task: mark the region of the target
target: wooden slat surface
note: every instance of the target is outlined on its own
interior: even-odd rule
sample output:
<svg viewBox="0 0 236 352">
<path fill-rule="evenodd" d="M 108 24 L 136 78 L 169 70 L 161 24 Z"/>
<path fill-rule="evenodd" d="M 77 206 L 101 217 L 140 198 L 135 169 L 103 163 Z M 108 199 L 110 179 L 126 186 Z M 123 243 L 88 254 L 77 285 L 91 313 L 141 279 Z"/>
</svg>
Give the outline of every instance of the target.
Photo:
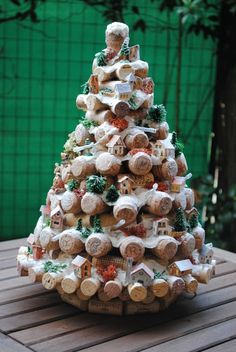
<svg viewBox="0 0 236 352">
<path fill-rule="evenodd" d="M 187 296 L 181 298 L 166 311 L 153 315 L 145 315 L 118 317 L 98 315 L 82 312 L 71 306 L 61 302 L 59 295 L 55 292 L 46 291 L 41 284 L 31 284 L 26 276 L 19 278 L 15 269 L 16 263 L 15 258 L 19 246 L 27 244 L 25 239 L 0 242 L 0 352 L 25 352 L 29 351 L 48 352 L 70 352 L 75 351 L 98 352 L 118 352 L 151 351 L 166 352 L 172 351 L 179 352 L 195 352 L 199 351 L 212 352 L 236 352 L 236 254 L 216 249 L 217 262 L 216 275 L 208 285 L 199 285 L 198 295 L 193 299 Z"/>
</svg>

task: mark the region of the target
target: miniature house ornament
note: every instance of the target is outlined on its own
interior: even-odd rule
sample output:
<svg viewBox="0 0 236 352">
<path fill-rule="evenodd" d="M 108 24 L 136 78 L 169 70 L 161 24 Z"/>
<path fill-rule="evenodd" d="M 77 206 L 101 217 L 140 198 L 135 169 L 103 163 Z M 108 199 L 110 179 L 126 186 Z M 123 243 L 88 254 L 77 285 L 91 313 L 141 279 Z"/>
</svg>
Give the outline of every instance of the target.
<svg viewBox="0 0 236 352">
<path fill-rule="evenodd" d="M 198 220 L 198 212 L 194 205 L 193 191 L 186 184 L 186 180 L 192 175 L 187 173 L 187 165 L 182 148 L 178 144 L 176 133 L 169 134 L 165 108 L 162 104 L 154 105 L 154 82 L 148 74 L 149 64 L 141 59 L 139 45 L 129 46 L 129 28 L 125 23 L 115 22 L 107 26 L 105 37 L 106 47 L 96 54 L 88 78 L 76 100 L 77 107 L 83 110 L 84 116 L 77 124 L 67 140 L 61 153 L 61 163 L 56 165 L 51 187 L 48 193 L 45 205 L 41 206 L 42 213 L 33 232 L 27 239 L 27 247 L 20 247 L 17 259 L 17 267 L 20 275 L 28 275 L 31 282 L 40 282 L 48 290 L 56 289 L 61 296 L 62 300 L 88 312 L 119 315 L 151 312 L 155 314 L 167 307 L 184 292 L 194 296 L 197 292 L 198 282 L 207 284 L 215 270 L 215 261 L 211 244 L 205 244 L 205 233 Z"/>
</svg>

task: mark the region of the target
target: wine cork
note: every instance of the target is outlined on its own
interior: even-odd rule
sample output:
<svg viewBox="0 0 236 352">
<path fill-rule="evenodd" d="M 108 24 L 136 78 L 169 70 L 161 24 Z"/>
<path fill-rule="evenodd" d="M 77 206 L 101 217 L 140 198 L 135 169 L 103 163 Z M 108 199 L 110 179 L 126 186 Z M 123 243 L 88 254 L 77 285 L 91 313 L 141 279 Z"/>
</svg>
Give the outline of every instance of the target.
<svg viewBox="0 0 236 352">
<path fill-rule="evenodd" d="M 100 258 L 93 258 L 92 261 L 93 267 L 107 267 L 112 264 L 113 264 L 118 268 L 123 269 L 121 270 L 126 270 L 127 264 L 126 260 L 125 260 L 122 258 L 117 256 L 113 256 L 107 255 L 109 256 L 104 256 Z"/>
<path fill-rule="evenodd" d="M 71 172 L 71 165 L 69 164 L 67 165 L 63 165 L 61 169 L 61 176 L 62 180 L 65 184 L 69 182 L 72 178 L 73 180 L 73 176 Z"/>
<path fill-rule="evenodd" d="M 102 103 L 98 98 L 97 96 L 92 94 L 88 94 L 85 99 L 85 100 L 87 107 L 88 110 L 96 111 L 97 110 L 105 110 L 107 109 L 107 105 Z"/>
<path fill-rule="evenodd" d="M 132 150 L 130 149 L 139 148 L 147 148 L 148 144 L 149 144 L 149 140 L 146 134 L 143 132 L 139 130 L 133 129 L 132 132 L 125 137 L 124 141 L 126 145 L 127 149 Z"/>
<path fill-rule="evenodd" d="M 31 267 L 28 269 L 28 276 L 30 281 L 34 283 L 35 282 L 40 282 L 42 281 L 42 277 L 44 273 L 44 269 L 42 265 L 37 265 L 39 266 L 35 265 L 37 266 Z"/>
<path fill-rule="evenodd" d="M 129 160 L 128 165 L 130 170 L 133 174 L 138 175 L 145 175 L 151 171 L 152 167 L 152 161 L 151 157 L 147 154 L 143 152 L 139 152 L 132 156 L 133 157 Z"/>
<path fill-rule="evenodd" d="M 61 273 L 48 272 L 44 274 L 43 273 L 42 281 L 42 285 L 48 290 L 52 290 L 52 289 L 56 288 L 57 284 L 61 282 L 63 278 L 63 274 Z"/>
<path fill-rule="evenodd" d="M 120 252 L 123 258 L 127 259 L 128 257 L 132 257 L 134 262 L 136 262 L 143 258 L 144 252 L 145 252 L 145 248 L 142 240 L 139 238 L 135 236 L 130 236 L 123 240 L 123 241 L 120 246 Z"/>
<path fill-rule="evenodd" d="M 147 294 L 147 288 L 142 285 L 143 284 L 136 282 L 138 283 L 133 284 L 129 284 L 128 286 L 128 290 L 131 300 L 133 300 L 135 302 L 140 302 L 144 300 L 146 298 Z"/>
<path fill-rule="evenodd" d="M 144 61 L 140 60 L 135 60 L 137 61 L 132 62 L 132 68 L 134 69 L 135 73 L 135 75 L 139 77 L 144 78 L 147 76 L 148 72 L 148 63 Z"/>
<path fill-rule="evenodd" d="M 78 213 L 81 211 L 81 199 L 76 193 L 69 190 L 67 190 L 67 191 L 63 193 L 61 200 L 61 206 L 64 212 L 77 214 Z"/>
<path fill-rule="evenodd" d="M 117 116 L 119 117 L 123 117 L 127 115 L 128 114 L 130 110 L 129 108 L 129 104 L 127 102 L 123 101 L 113 100 L 111 107 L 111 111 Z"/>
<path fill-rule="evenodd" d="M 130 299 L 129 292 L 127 287 L 123 287 L 123 289 L 119 296 L 119 299 L 122 301 L 127 302 L 125 301 L 130 301 Z"/>
<path fill-rule="evenodd" d="M 192 234 L 187 233 L 183 235 L 180 240 L 181 242 L 178 248 L 177 256 L 184 257 L 184 258 L 189 257 L 191 256 L 193 251 L 195 248 L 195 239 Z"/>
<path fill-rule="evenodd" d="M 90 298 L 90 296 L 86 295 L 83 294 L 80 288 L 79 287 L 76 291 L 76 294 L 78 298 L 82 301 L 88 301 Z"/>
<path fill-rule="evenodd" d="M 183 153 L 181 153 L 180 156 L 179 156 L 175 159 L 177 164 L 178 170 L 177 174 L 178 176 L 182 176 L 186 174 L 188 170 L 188 167 L 186 159 Z"/>
<path fill-rule="evenodd" d="M 115 74 L 116 67 L 112 66 L 99 66 L 94 68 L 93 73 L 97 75 L 98 77 L 99 82 L 102 82 L 111 80 L 115 78 L 116 76 L 116 72 Z"/>
<path fill-rule="evenodd" d="M 159 278 L 161 279 L 154 279 L 154 280 L 151 287 L 153 294 L 157 297 L 163 297 L 167 295 L 169 290 L 169 286 L 166 280 Z"/>
<path fill-rule="evenodd" d="M 94 137 L 96 142 L 99 142 L 99 146 L 100 145 L 106 146 L 106 145 L 109 141 L 111 137 L 108 132 L 110 132 L 104 127 L 106 126 L 102 125 L 98 127 L 97 127 L 94 133 Z"/>
<path fill-rule="evenodd" d="M 91 175 L 96 173 L 94 161 L 95 160 L 90 157 L 86 156 L 78 156 L 72 161 L 71 170 L 72 173 L 75 177 L 80 178 L 86 178 L 86 176 Z"/>
<path fill-rule="evenodd" d="M 145 118 L 146 118 L 146 117 L 148 113 L 148 109 L 140 108 L 136 110 L 130 110 L 127 116 L 132 119 L 137 120 L 141 120 Z"/>
<path fill-rule="evenodd" d="M 148 288 L 147 289 L 147 294 L 145 298 L 142 302 L 142 303 L 146 304 L 150 304 L 154 302 L 156 298 L 152 290 Z"/>
<path fill-rule="evenodd" d="M 84 145 L 85 143 L 85 141 L 88 137 L 89 139 L 89 134 L 88 129 L 86 129 L 84 125 L 80 123 L 76 126 L 74 134 L 76 143 L 78 145 Z"/>
<path fill-rule="evenodd" d="M 107 26 L 105 34 L 105 40 L 107 47 L 116 51 L 117 52 L 120 50 L 123 43 L 126 38 L 128 38 L 129 34 L 129 28 L 126 24 L 119 22 L 113 22 Z"/>
<path fill-rule="evenodd" d="M 173 276 L 168 276 L 167 279 L 167 281 L 169 285 L 171 292 L 172 295 L 177 295 L 181 294 L 184 290 L 185 288 L 185 284 L 183 279 L 179 277 Z"/>
<path fill-rule="evenodd" d="M 78 296 L 77 295 L 73 293 L 74 294 L 61 293 L 60 295 L 62 300 L 67 303 L 70 304 L 83 311 L 87 311 L 88 309 L 88 302 L 84 300 L 80 300 Z"/>
<path fill-rule="evenodd" d="M 100 214 L 106 210 L 107 208 L 106 202 L 105 204 L 102 199 L 99 195 L 90 192 L 86 192 L 82 199 L 81 203 L 81 207 L 84 213 L 85 212 L 86 214 L 93 215 Z"/>
<path fill-rule="evenodd" d="M 97 292 L 97 296 L 99 300 L 103 302 L 107 302 L 107 301 L 111 300 L 111 296 L 110 298 L 104 290 L 104 287 L 100 287 L 98 291 Z"/>
<path fill-rule="evenodd" d="M 163 235 L 165 236 L 159 236 L 158 238 L 158 242 L 155 248 L 152 250 L 155 255 L 160 258 L 164 260 L 169 260 L 173 258 L 177 252 L 178 246 L 178 242 L 173 238 L 169 236 Z"/>
<path fill-rule="evenodd" d="M 25 255 L 23 258 L 18 256 L 17 259 L 17 271 L 20 276 L 28 276 L 28 272 L 29 268 L 34 266 L 35 265 L 35 261 L 33 260 L 28 260 L 28 259 Z"/>
<path fill-rule="evenodd" d="M 193 190 L 189 188 L 185 188 L 184 191 L 186 198 L 186 209 L 189 210 L 193 208 L 194 206 L 195 199 L 194 198 L 194 194 Z"/>
<path fill-rule="evenodd" d="M 131 64 L 125 63 L 119 63 L 118 68 L 116 70 L 115 74 L 117 78 L 121 81 L 125 81 L 127 77 L 128 76 L 132 73 L 134 73 L 134 69 Z"/>
<path fill-rule="evenodd" d="M 48 251 L 48 254 L 51 259 L 57 259 L 59 256 L 61 252 L 60 249 L 52 249 Z"/>
<path fill-rule="evenodd" d="M 78 109 L 81 109 L 85 111 L 87 110 L 87 106 L 85 101 L 86 95 L 84 94 L 79 94 L 76 99 L 76 105 Z"/>
<path fill-rule="evenodd" d="M 198 281 L 190 275 L 187 275 L 183 277 L 183 279 L 185 283 L 185 291 L 191 294 L 196 294 L 198 286 Z"/>
<path fill-rule="evenodd" d="M 94 295 L 98 290 L 100 286 L 100 281 L 98 279 L 94 278 L 85 278 L 87 279 L 83 280 L 80 286 L 81 292 L 86 296 L 90 296 L 90 297 Z"/>
<path fill-rule="evenodd" d="M 165 180 L 173 180 L 173 179 L 177 174 L 178 168 L 177 170 L 177 165 L 175 160 L 169 157 L 166 161 L 162 163 L 160 170 L 160 177 Z"/>
<path fill-rule="evenodd" d="M 205 265 L 193 265 L 192 272 L 192 276 L 197 279 L 197 281 L 201 283 L 208 284 L 212 276 L 213 272 L 213 271 L 212 267 Z"/>
<path fill-rule="evenodd" d="M 59 245 L 62 251 L 69 254 L 75 254 L 80 253 L 83 249 L 84 251 L 84 245 L 80 237 L 80 232 L 74 229 L 68 229 L 66 230 L 65 230 L 61 233 L 59 241 Z"/>
<path fill-rule="evenodd" d="M 154 100 L 154 95 L 152 94 L 148 94 L 145 98 L 145 99 L 142 104 L 141 107 L 144 108 L 149 109 L 153 106 Z"/>
<path fill-rule="evenodd" d="M 198 226 L 193 229 L 192 232 L 193 237 L 194 235 L 195 241 L 195 249 L 200 250 L 202 247 L 205 241 L 205 231 L 202 227 L 198 225 Z"/>
<path fill-rule="evenodd" d="M 108 236 L 104 234 L 100 233 L 93 233 L 86 239 L 85 246 L 87 252 L 92 256 L 96 257 L 100 257 L 106 255 L 112 248 L 112 244 Z"/>
<path fill-rule="evenodd" d="M 101 301 L 95 298 L 93 298 L 89 300 L 89 304 L 88 309 L 90 313 L 99 313 L 103 314 L 120 315 L 118 316 L 122 315 L 123 311 L 123 302 L 117 299 L 118 300 L 114 299 L 112 301 L 104 302 Z"/>
<path fill-rule="evenodd" d="M 128 224 L 132 222 L 136 219 L 138 213 L 138 209 L 137 202 L 133 197 L 127 196 L 121 196 L 117 201 L 114 207 L 113 208 L 113 212 L 114 216 L 118 221 L 121 220 L 125 220 L 125 223 Z"/>
<path fill-rule="evenodd" d="M 98 172 L 102 175 L 107 175 L 114 176 L 118 174 L 120 170 L 120 166 L 121 164 L 119 160 L 113 155 L 107 152 L 104 152 L 97 157 L 96 162 L 96 168 Z"/>
<path fill-rule="evenodd" d="M 169 134 L 169 126 L 167 122 L 162 122 L 159 126 L 158 135 L 158 139 L 163 140 L 167 138 Z"/>
<path fill-rule="evenodd" d="M 100 125 L 112 118 L 114 117 L 113 113 L 109 110 L 95 111 L 92 111 L 90 110 L 86 112 L 85 116 L 88 120 L 93 121 L 99 124 Z"/>
<path fill-rule="evenodd" d="M 173 207 L 177 209 L 177 208 L 181 208 L 185 210 L 186 208 L 187 203 L 186 200 L 186 195 L 184 191 L 177 193 L 171 193 L 170 196 L 172 196 L 174 199 L 172 205 L 173 203 Z"/>
<path fill-rule="evenodd" d="M 25 255 L 26 256 L 28 252 L 28 247 L 26 246 L 20 246 L 18 250 L 18 255 Z"/>
<path fill-rule="evenodd" d="M 61 282 L 61 286 L 64 292 L 70 294 L 76 292 L 76 291 L 79 287 L 81 282 L 75 275 L 73 271 L 71 274 L 65 276 Z"/>
<path fill-rule="evenodd" d="M 41 246 L 48 251 L 53 249 L 54 250 L 60 249 L 59 248 L 59 241 L 57 240 L 53 240 L 54 234 L 51 229 L 52 228 L 47 227 L 42 230 L 42 231 L 39 238 Z"/>
<path fill-rule="evenodd" d="M 154 313 L 158 313 L 160 310 L 160 304 L 156 299 L 155 301 L 149 304 L 145 304 L 141 302 L 126 302 L 125 305 L 125 313 L 126 315 L 141 314 Z"/>
<path fill-rule="evenodd" d="M 141 77 L 136 76 L 135 79 L 136 77 L 136 79 L 133 85 L 133 89 L 136 90 L 141 90 L 143 85 L 143 81 Z"/>
<path fill-rule="evenodd" d="M 155 191 L 149 199 L 148 199 L 146 208 L 149 213 L 161 216 L 167 215 L 170 211 L 172 207 L 172 200 L 170 196 L 167 193 L 163 192 Z"/>
<path fill-rule="evenodd" d="M 104 287 L 104 291 L 108 297 L 113 298 L 115 298 L 119 296 L 122 290 L 122 285 L 120 281 L 116 279 L 117 280 L 113 280 L 107 281 Z"/>
</svg>

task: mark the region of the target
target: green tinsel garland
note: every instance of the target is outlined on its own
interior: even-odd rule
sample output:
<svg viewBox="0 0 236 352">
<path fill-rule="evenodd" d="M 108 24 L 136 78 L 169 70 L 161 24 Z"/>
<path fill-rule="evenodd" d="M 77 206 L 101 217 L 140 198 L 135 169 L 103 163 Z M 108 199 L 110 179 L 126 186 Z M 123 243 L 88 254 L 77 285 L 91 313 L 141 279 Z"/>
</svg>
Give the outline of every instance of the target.
<svg viewBox="0 0 236 352">
<path fill-rule="evenodd" d="M 166 117 L 167 113 L 164 105 L 162 104 L 158 105 L 153 105 L 149 110 L 147 118 L 149 120 L 159 123 L 166 121 Z"/>
<path fill-rule="evenodd" d="M 56 264 L 51 261 L 46 261 L 44 264 L 44 271 L 47 272 L 53 272 L 55 273 L 64 271 L 62 270 L 66 268 L 67 268 L 68 265 L 66 264 Z"/>
<path fill-rule="evenodd" d="M 68 188 L 71 192 L 72 191 L 75 189 L 79 188 L 79 182 L 78 181 L 73 179 L 74 180 L 70 180 L 68 183 Z"/>
</svg>

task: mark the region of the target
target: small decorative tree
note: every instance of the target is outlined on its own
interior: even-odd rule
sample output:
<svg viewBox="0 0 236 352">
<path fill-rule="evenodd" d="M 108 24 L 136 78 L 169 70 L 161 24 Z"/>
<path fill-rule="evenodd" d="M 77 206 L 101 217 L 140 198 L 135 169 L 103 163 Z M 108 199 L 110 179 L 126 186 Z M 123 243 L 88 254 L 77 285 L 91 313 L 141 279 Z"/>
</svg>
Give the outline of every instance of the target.
<svg viewBox="0 0 236 352">
<path fill-rule="evenodd" d="M 166 120 L 166 115 L 167 115 L 165 107 L 163 104 L 159 104 L 161 105 L 154 105 L 149 109 L 148 118 L 150 120 L 155 122 L 160 123 Z"/>
<path fill-rule="evenodd" d="M 104 177 L 95 175 L 92 175 L 86 179 L 86 188 L 88 192 L 96 193 L 101 194 L 102 194 L 105 188 L 106 184 L 106 180 Z"/>
<path fill-rule="evenodd" d="M 186 221 L 183 209 L 182 208 L 178 208 L 176 212 L 176 217 L 175 221 L 174 226 L 175 231 L 179 232 L 186 231 Z"/>
<path fill-rule="evenodd" d="M 113 185 L 111 185 L 108 189 L 106 196 L 106 201 L 112 203 L 116 201 L 119 197 L 119 193 L 115 186 Z"/>
</svg>

